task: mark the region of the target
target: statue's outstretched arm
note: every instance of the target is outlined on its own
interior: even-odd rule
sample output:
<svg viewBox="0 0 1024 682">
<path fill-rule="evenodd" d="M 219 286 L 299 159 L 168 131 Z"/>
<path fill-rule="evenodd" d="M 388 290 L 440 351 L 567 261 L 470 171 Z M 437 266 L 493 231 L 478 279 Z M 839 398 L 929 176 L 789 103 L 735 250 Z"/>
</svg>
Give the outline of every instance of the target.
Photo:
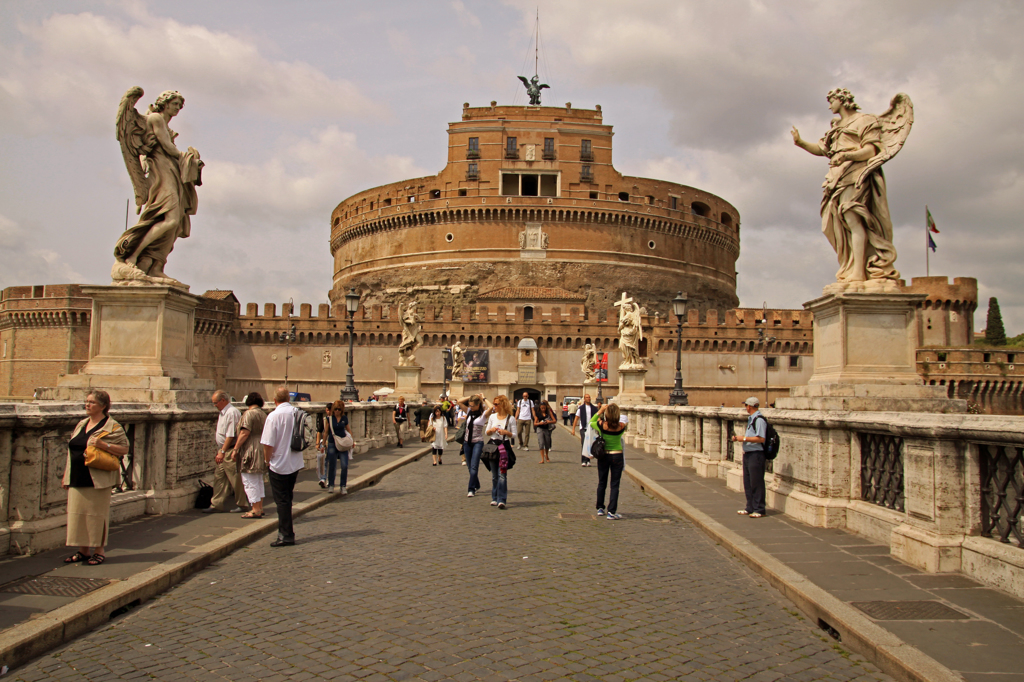
<svg viewBox="0 0 1024 682">
<path fill-rule="evenodd" d="M 825 151 L 818 142 L 808 142 L 801 137 L 798 130 L 795 126 L 790 130 L 795 145 L 816 156 L 825 156 Z"/>
</svg>

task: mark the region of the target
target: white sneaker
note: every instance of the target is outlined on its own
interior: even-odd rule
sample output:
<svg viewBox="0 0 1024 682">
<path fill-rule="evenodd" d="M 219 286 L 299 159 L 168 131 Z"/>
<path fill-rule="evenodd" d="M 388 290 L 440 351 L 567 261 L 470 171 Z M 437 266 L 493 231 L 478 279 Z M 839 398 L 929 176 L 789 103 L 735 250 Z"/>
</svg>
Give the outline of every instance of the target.
<svg viewBox="0 0 1024 682">
<path fill-rule="evenodd" d="M 461 465 L 464 466 L 466 466 L 466 461 L 462 461 Z"/>
<path fill-rule="evenodd" d="M 496 506 L 498 505 L 497 501 L 491 501 L 490 506 Z"/>
<path fill-rule="evenodd" d="M 608 513 L 606 517 L 609 520 L 619 520 L 623 517 L 619 514 L 615 513 Z"/>
<path fill-rule="evenodd" d="M 581 465 L 583 467 L 585 467 L 589 465 L 585 462 L 582 462 Z"/>
<path fill-rule="evenodd" d="M 597 513 L 597 516 L 604 516 L 606 513 L 605 509 L 601 508 L 599 508 L 596 513 Z"/>
<path fill-rule="evenodd" d="M 471 491 L 467 493 L 467 497 L 474 497 L 475 495 L 475 493 Z"/>
<path fill-rule="evenodd" d="M 525 451 L 529 451 L 529 447 L 527 446 L 523 446 L 523 450 Z"/>
<path fill-rule="evenodd" d="M 506 504 L 504 503 L 497 503 L 498 509 L 504 509 L 506 508 Z"/>
<path fill-rule="evenodd" d="M 340 494 L 343 495 L 348 495 L 347 486 L 342 486 L 340 490 Z"/>
<path fill-rule="evenodd" d="M 327 486 L 326 489 L 327 494 L 333 494 L 334 490 L 334 487 L 332 486 Z"/>
</svg>

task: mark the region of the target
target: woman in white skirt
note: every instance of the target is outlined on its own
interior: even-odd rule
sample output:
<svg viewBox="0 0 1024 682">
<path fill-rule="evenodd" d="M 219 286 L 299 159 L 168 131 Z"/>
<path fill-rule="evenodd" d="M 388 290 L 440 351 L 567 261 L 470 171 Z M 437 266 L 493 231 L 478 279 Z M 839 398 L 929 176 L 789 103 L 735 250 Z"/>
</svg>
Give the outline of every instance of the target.
<svg viewBox="0 0 1024 682">
<path fill-rule="evenodd" d="M 434 438 L 432 443 L 433 453 L 433 466 L 441 465 L 443 452 L 447 441 L 447 420 L 441 407 L 437 406 L 433 410 L 430 421 L 430 425 L 434 428 Z"/>
<path fill-rule="evenodd" d="M 252 392 L 244 399 L 248 410 L 242 415 L 238 428 L 238 435 L 232 453 L 234 460 L 238 465 L 247 499 L 251 506 L 251 510 L 241 516 L 247 519 L 258 519 L 264 517 L 263 500 L 265 494 L 264 477 L 268 470 L 261 439 L 262 433 L 267 416 L 263 410 L 264 400 L 259 392 Z"/>
<path fill-rule="evenodd" d="M 68 491 L 66 545 L 79 547 L 78 551 L 65 559 L 65 563 L 84 562 L 92 566 L 104 563 L 109 530 L 109 513 L 112 488 L 118 484 L 120 473 L 120 458 L 129 452 L 128 441 L 122 426 L 109 416 L 110 397 L 105 391 L 94 389 L 87 394 L 85 401 L 86 418 L 77 425 L 68 444 L 68 458 L 61 487 Z M 117 460 L 116 470 L 107 470 L 86 464 L 86 448 L 95 448 Z"/>
</svg>

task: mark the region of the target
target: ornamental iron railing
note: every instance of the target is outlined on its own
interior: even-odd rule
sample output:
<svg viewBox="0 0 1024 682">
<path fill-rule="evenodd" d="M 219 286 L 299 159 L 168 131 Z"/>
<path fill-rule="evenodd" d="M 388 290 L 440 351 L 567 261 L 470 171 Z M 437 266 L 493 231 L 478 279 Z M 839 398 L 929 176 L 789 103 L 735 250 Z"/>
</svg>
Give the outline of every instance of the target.
<svg viewBox="0 0 1024 682">
<path fill-rule="evenodd" d="M 135 424 L 130 424 L 126 427 L 125 432 L 129 445 L 129 452 L 121 459 L 119 483 L 112 492 L 119 493 L 129 491 L 136 490 L 137 486 L 134 480 L 135 458 Z"/>
<path fill-rule="evenodd" d="M 904 512 L 904 478 L 903 439 L 889 435 L 869 433 L 859 433 L 861 448 L 861 499 L 900 512 Z"/>
<path fill-rule="evenodd" d="M 1014 542 L 1020 547 L 1024 548 L 1024 485 L 1024 447 L 1017 445 L 978 444 L 981 484 L 982 535 L 1006 543 Z"/>
</svg>

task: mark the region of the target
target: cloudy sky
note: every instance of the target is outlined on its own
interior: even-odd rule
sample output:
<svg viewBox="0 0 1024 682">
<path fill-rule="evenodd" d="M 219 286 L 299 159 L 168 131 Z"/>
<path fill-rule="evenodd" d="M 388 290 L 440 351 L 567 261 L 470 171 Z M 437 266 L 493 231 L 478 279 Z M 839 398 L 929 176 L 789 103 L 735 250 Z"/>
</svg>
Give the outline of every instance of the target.
<svg viewBox="0 0 1024 682">
<path fill-rule="evenodd" d="M 244 302 L 325 302 L 333 271 L 328 246 L 330 210 L 345 197 L 370 186 L 439 171 L 446 157 L 446 125 L 459 117 L 462 103 L 525 104 L 516 74 L 531 74 L 535 2 L 454 0 L 353 2 L 338 0 L 145 2 L 141 0 L 4 2 L 0 13 L 0 285 L 108 281 L 113 243 L 123 229 L 130 185 L 113 132 L 118 98 L 133 84 L 146 89 L 140 110 L 165 88 L 182 91 L 187 105 L 173 123 L 180 146 L 196 146 L 207 164 L 191 238 L 178 241 L 167 272 L 201 291 L 231 287 Z M 819 138 L 831 118 L 823 95 L 833 86 L 849 87 L 867 112 L 882 113 L 895 92 L 908 92 L 915 105 L 916 124 L 901 154 L 885 166 L 899 258 L 896 265 L 906 279 L 925 275 L 924 212 L 927 203 L 940 228 L 931 274 L 976 277 L 980 284 L 979 330 L 990 295 L 998 297 L 1009 334 L 1024 333 L 1024 247 L 1018 230 L 1024 202 L 1024 126 L 1014 119 L 1024 102 L 1024 2 L 740 0 L 541 0 L 541 75 L 550 86 L 544 104 L 602 105 L 606 122 L 615 126 L 615 165 L 622 172 L 700 186 L 734 203 L 743 221 L 738 293 L 743 306 L 798 307 L 834 278 L 836 259 L 820 230 L 818 205 L 825 162 L 794 147 L 788 130 L 795 124 L 807 138 Z"/>
</svg>

